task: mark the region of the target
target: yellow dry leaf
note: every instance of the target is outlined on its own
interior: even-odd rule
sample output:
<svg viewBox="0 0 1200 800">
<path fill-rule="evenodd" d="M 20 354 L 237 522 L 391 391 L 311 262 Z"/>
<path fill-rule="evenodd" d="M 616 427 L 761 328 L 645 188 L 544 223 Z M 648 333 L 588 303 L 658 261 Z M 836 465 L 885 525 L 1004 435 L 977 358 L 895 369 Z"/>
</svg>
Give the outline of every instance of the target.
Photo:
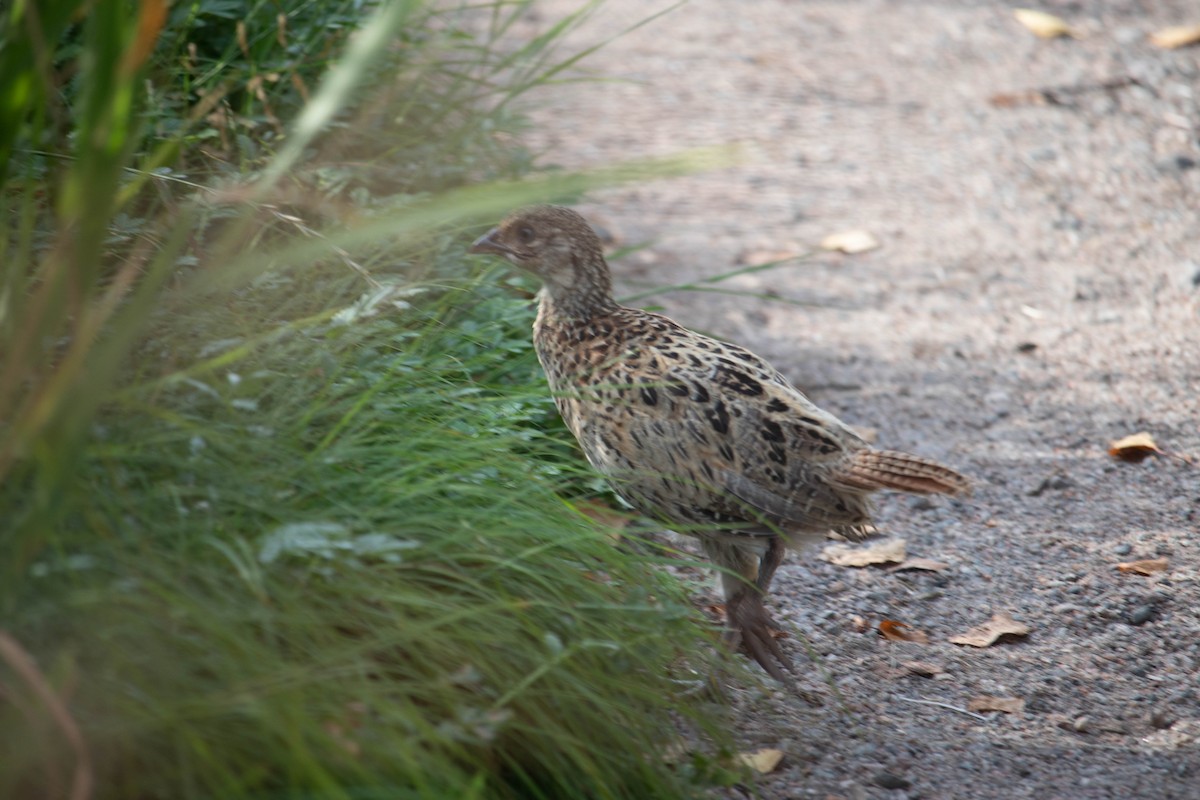
<svg viewBox="0 0 1200 800">
<path fill-rule="evenodd" d="M 1182 25 L 1168 27 L 1155 32 L 1150 35 L 1150 42 L 1155 46 L 1166 49 L 1173 49 L 1200 43 L 1200 24 L 1194 25 Z"/>
<path fill-rule="evenodd" d="M 767 748 L 752 752 L 738 753 L 738 760 L 760 774 L 767 774 L 774 771 L 780 764 L 784 756 L 783 751 L 777 749 Z"/>
<path fill-rule="evenodd" d="M 996 711 L 1006 713 L 1023 713 L 1025 706 L 1025 699 L 1019 698 L 984 696 L 979 696 L 968 701 L 967 710 L 972 712 L 989 711 Z"/>
<path fill-rule="evenodd" d="M 1116 567 L 1120 572 L 1144 575 L 1151 575 L 1155 573 L 1166 571 L 1169 563 L 1167 558 L 1163 557 L 1162 558 L 1141 560 L 1129 562 L 1118 563 Z"/>
<path fill-rule="evenodd" d="M 1032 9 L 1019 8 L 1014 10 L 1014 17 L 1025 27 L 1037 36 L 1041 38 L 1051 39 L 1065 36 L 1079 38 L 1078 34 L 1062 19 L 1049 13 Z"/>
<path fill-rule="evenodd" d="M 1108 454 L 1121 460 L 1137 463 L 1152 455 L 1160 455 L 1164 452 L 1158 447 L 1148 432 L 1140 432 L 1112 442 L 1109 447 Z"/>
<path fill-rule="evenodd" d="M 826 236 L 820 243 L 821 249 L 837 251 L 849 254 L 857 254 L 878 248 L 881 244 L 870 232 L 860 229 L 842 231 Z"/>
<path fill-rule="evenodd" d="M 990 620 L 963 633 L 948 639 L 951 643 L 981 648 L 990 646 L 1005 635 L 1024 636 L 1028 634 L 1030 629 L 1022 623 L 1015 621 L 1007 612 L 997 612 Z"/>
<path fill-rule="evenodd" d="M 931 559 L 920 557 L 909 558 L 898 564 L 889 568 L 890 572 L 910 570 L 918 570 L 939 572 L 948 568 L 949 564 Z"/>
<path fill-rule="evenodd" d="M 858 548 L 842 544 L 829 545 L 820 553 L 822 559 L 839 566 L 862 567 L 881 564 L 903 562 L 906 557 L 906 544 L 904 539 L 892 539 L 881 541 L 863 548 Z"/>
<path fill-rule="evenodd" d="M 879 625 L 880 633 L 887 639 L 891 641 L 902 641 L 923 644 L 927 644 L 929 640 L 927 634 L 902 622 L 891 620 L 882 620 Z"/>
<path fill-rule="evenodd" d="M 738 255 L 737 263 L 744 265 L 762 265 L 787 261 L 798 257 L 802 253 L 792 250 L 748 250 Z"/>
</svg>

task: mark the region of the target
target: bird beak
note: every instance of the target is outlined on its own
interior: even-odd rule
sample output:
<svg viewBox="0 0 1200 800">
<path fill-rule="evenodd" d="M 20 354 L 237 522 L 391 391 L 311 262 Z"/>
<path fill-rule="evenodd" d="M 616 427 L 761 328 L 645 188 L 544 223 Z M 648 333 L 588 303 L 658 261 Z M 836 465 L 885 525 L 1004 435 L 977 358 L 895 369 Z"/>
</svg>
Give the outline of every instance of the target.
<svg viewBox="0 0 1200 800">
<path fill-rule="evenodd" d="M 502 256 L 508 256 L 512 254 L 510 249 L 498 241 L 499 229 L 494 228 L 476 240 L 470 248 L 468 252 L 474 254 L 494 254 Z"/>
</svg>

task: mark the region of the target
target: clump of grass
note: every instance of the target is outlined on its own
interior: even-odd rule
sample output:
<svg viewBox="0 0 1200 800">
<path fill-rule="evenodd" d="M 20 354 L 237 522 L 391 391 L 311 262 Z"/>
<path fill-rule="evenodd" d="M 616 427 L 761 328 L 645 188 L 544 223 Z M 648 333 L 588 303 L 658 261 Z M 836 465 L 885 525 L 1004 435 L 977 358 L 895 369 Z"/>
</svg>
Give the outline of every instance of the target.
<svg viewBox="0 0 1200 800">
<path fill-rule="evenodd" d="M 90 453 L 53 552 L 42 552 L 13 602 L 21 611 L 10 633 L 50 668 L 55 684 L 72 688 L 71 709 L 87 737 L 92 767 L 104 796 L 241 797 L 289 786 L 331 796 L 672 797 L 685 793 L 696 773 L 668 768 L 659 760 L 676 736 L 672 711 L 708 724 L 679 698 L 668 667 L 702 641 L 693 608 L 650 558 L 622 553 L 559 496 L 571 468 L 536 424 L 549 410 L 512 321 L 515 301 L 479 290 L 443 300 L 437 326 L 398 336 L 393 321 L 302 330 L 242 363 L 161 388 L 153 400 L 137 392 L 101 419 L 102 436 Z M 76 758 L 39 710 L 5 707 L 7 795 L 18 796 L 43 775 L 70 775 Z M 495 315 L 480 305 L 507 304 L 506 323 L 480 331 L 478 353 L 460 353 L 465 321 Z M 313 340 L 320 340 L 323 363 L 313 361 Z"/>
<path fill-rule="evenodd" d="M 676 695 L 671 671 L 686 663 L 703 671 L 710 651 L 700 620 L 653 555 L 618 549 L 568 500 L 593 485 L 556 421 L 528 341 L 529 308 L 509 280 L 465 266 L 460 241 L 435 224 L 494 211 L 544 187 L 505 187 L 423 197 L 485 176 L 522 174 L 526 155 L 491 139 L 483 160 L 460 159 L 507 110 L 507 99 L 560 69 L 545 53 L 576 16 L 514 54 L 494 44 L 526 3 L 495 2 L 483 40 L 462 38 L 432 3 L 379 3 L 358 37 L 319 33 L 321 9 L 310 4 L 263 35 L 268 4 L 203 1 L 186 6 L 97 0 L 78 18 L 68 2 L 18 6 L 0 33 L 0 147 L 6 227 L 0 239 L 0 503 L 8 528 L 0 571 L 0 796 L 137 797 L 677 797 L 711 777 L 706 756 L 674 767 L 661 759 L 683 724 L 721 743 L 711 717 Z M 417 95 L 436 122 L 386 157 L 402 178 L 369 181 L 372 119 Z M 401 64 L 410 89 L 371 106 L 350 90 Z M 316 60 L 272 62 L 272 42 L 329 44 Z M 160 107 L 149 99 L 183 56 L 192 82 Z M 348 210 L 364 220 L 357 238 L 319 231 L 321 213 L 343 222 Z M 359 122 L 345 161 L 331 163 L 336 129 Z M 289 134 L 273 154 L 272 115 Z M 342 313 L 367 288 L 376 299 Z M 327 58 L 338 65 L 329 77 L 313 66 Z M 204 47 L 190 48 L 200 18 Z"/>
</svg>

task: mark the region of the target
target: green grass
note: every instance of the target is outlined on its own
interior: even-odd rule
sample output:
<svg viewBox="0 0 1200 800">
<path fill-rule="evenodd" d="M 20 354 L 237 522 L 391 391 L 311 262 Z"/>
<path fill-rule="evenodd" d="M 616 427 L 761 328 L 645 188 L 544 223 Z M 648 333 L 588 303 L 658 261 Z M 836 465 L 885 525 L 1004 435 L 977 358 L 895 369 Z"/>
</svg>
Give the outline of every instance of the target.
<svg viewBox="0 0 1200 800">
<path fill-rule="evenodd" d="M 267 2 L 212 0 L 173 5 L 96 0 L 80 15 L 72 2 L 16 6 L 0 23 L 0 153 L 10 154 L 0 188 L 0 513 L 5 521 L 0 580 L 0 796 L 132 798 L 390 797 L 680 797 L 734 776 L 720 765 L 727 740 L 707 710 L 679 694 L 676 678 L 710 670 L 712 635 L 653 547 L 619 548 L 576 504 L 601 490 L 558 421 L 529 343 L 529 284 L 463 255 L 478 223 L 524 201 L 574 195 L 593 184 L 691 168 L 693 160 L 619 167 L 603 175 L 528 178 L 529 154 L 496 130 L 519 131 L 511 99 L 560 75 L 580 54 L 556 56 L 555 43 L 594 3 L 517 48 L 499 43 L 529 4 L 502 1 L 468 10 L 412 2 L 299 4 L 282 23 Z M 685 763 L 665 763 L 682 729 L 709 743 Z"/>
<path fill-rule="evenodd" d="M 21 593 L 6 593 L 20 613 L 9 633 L 40 658 L 57 686 L 73 686 L 72 713 L 88 735 L 90 758 L 104 796 L 237 797 L 298 787 L 331 797 L 589 796 L 621 797 L 680 796 L 696 775 L 657 762 L 676 736 L 671 711 L 707 724 L 680 695 L 670 673 L 683 653 L 702 670 L 704 637 L 681 589 L 653 566 L 654 558 L 624 553 L 559 495 L 565 481 L 576 479 L 558 441 L 540 432 L 549 408 L 526 349 L 517 345 L 517 302 L 480 289 L 458 288 L 423 330 L 405 335 L 392 320 L 298 331 L 235 366 L 248 372 L 236 385 L 224 370 L 160 389 L 152 404 L 138 392 L 105 416 L 53 544 L 31 564 Z M 40 709 L 9 708 L 4 722 L 8 796 L 19 796 L 40 773 L 69 775 L 75 760 Z M 494 316 L 505 305 L 504 319 L 471 332 L 465 321 Z"/>
</svg>

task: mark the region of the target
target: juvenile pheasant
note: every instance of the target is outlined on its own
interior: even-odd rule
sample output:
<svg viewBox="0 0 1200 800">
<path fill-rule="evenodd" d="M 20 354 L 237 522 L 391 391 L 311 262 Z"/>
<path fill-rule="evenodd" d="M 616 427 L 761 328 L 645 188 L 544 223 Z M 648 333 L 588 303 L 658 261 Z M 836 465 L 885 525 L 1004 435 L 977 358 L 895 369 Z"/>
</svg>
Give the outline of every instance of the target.
<svg viewBox="0 0 1200 800">
<path fill-rule="evenodd" d="M 818 408 L 768 363 L 748 350 L 689 331 L 664 316 L 619 305 L 613 298 L 610 273 L 597 236 L 580 214 L 560 206 L 535 206 L 516 212 L 474 243 L 470 252 L 495 254 L 538 276 L 544 284 L 532 336 L 559 412 L 589 460 L 633 507 L 681 532 L 698 536 L 708 557 L 721 571 L 731 646 L 741 645 L 774 678 L 786 680 L 780 666 L 793 667 L 771 633 L 773 623 L 762 602 L 786 549 L 833 531 L 853 540 L 865 537 L 869 520 L 868 494 L 881 489 L 951 494 L 968 491 L 969 480 L 949 468 L 916 456 L 873 449 L 836 417 Z"/>
</svg>

